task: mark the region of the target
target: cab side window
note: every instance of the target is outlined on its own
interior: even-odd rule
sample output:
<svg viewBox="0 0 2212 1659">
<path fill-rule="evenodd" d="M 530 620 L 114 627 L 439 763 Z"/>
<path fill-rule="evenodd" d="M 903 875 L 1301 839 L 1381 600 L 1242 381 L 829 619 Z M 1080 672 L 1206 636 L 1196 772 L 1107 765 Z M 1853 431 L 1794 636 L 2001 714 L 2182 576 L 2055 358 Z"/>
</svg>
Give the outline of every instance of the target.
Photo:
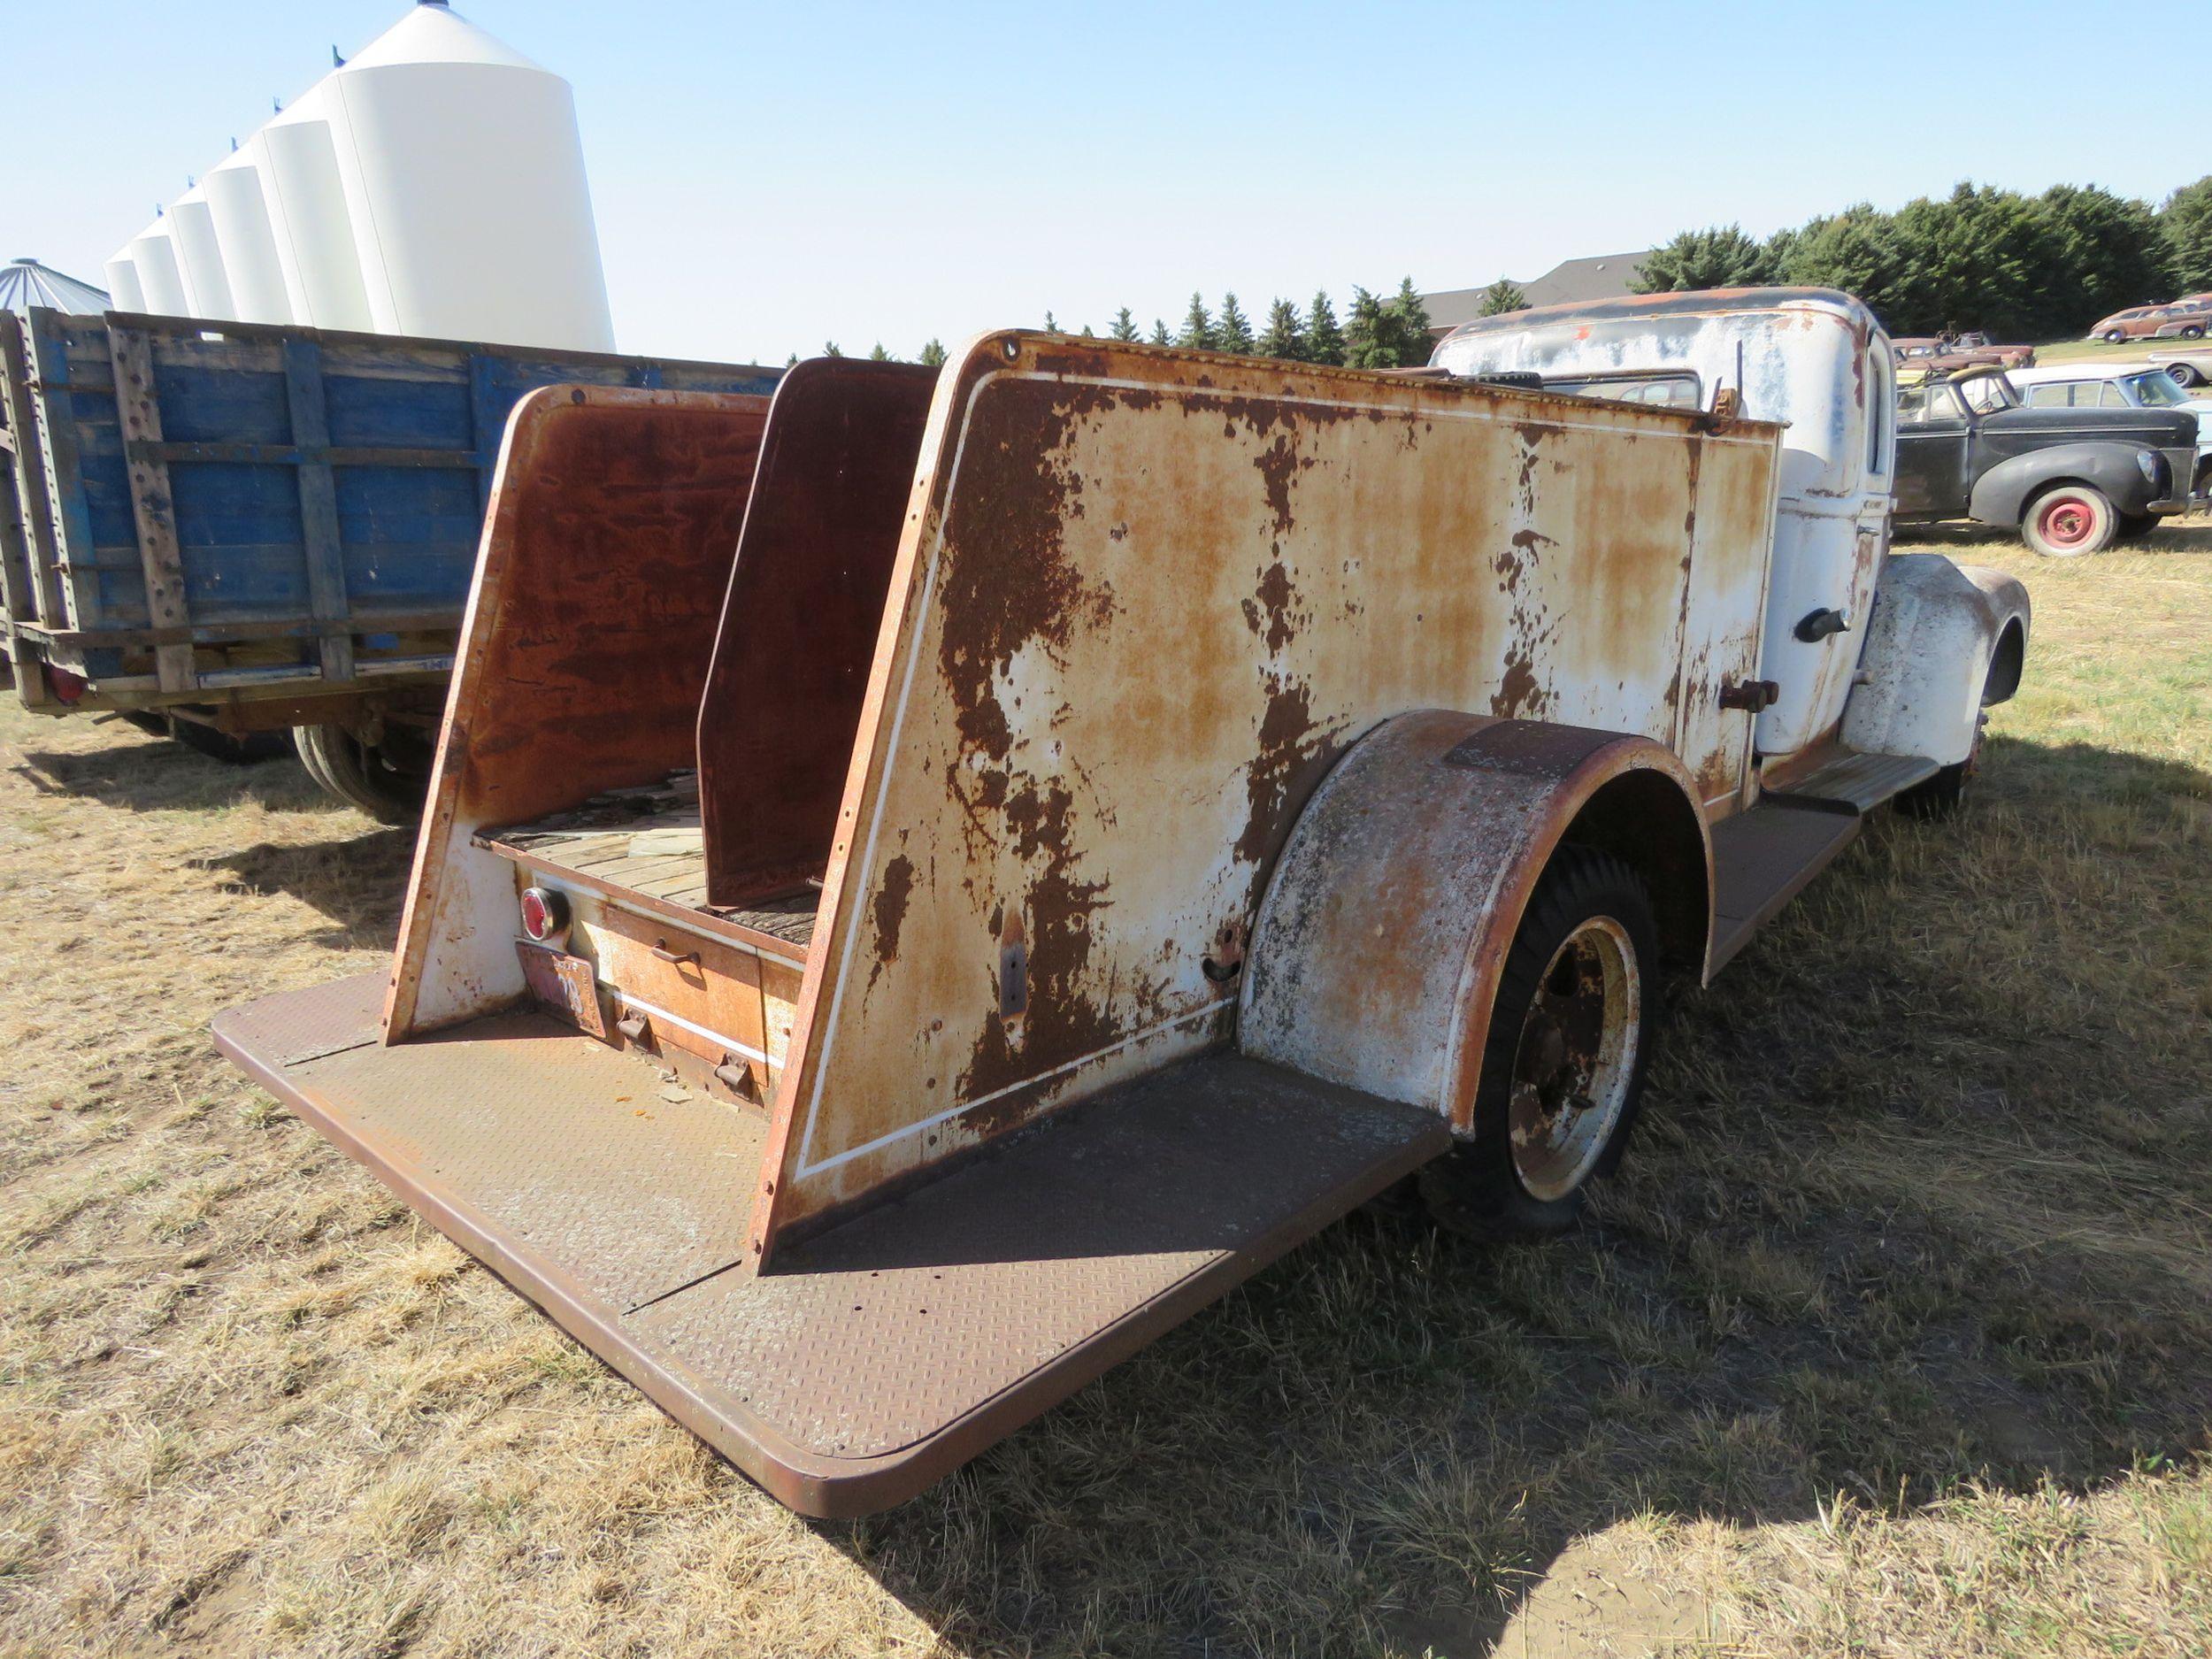
<svg viewBox="0 0 2212 1659">
<path fill-rule="evenodd" d="M 2062 383 L 2046 383 L 2031 386 L 2027 388 L 2025 402 L 2028 407 L 2066 407 L 2071 405 L 2075 387 Z"/>
</svg>

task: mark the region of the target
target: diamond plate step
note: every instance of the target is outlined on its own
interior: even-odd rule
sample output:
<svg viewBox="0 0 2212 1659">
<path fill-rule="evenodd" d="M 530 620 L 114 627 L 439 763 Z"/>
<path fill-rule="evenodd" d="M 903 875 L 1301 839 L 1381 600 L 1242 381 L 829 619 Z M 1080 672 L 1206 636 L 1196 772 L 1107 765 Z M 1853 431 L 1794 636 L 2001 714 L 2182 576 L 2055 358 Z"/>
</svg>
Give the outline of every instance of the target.
<svg viewBox="0 0 2212 1659">
<path fill-rule="evenodd" d="M 361 985 L 273 997 L 218 1019 L 217 1042 L 234 1060 L 677 1418 L 793 1508 L 824 1517 L 863 1515 L 911 1496 L 1449 1145 L 1443 1118 L 1232 1055 L 1202 1057 L 1111 1091 L 1002 1142 L 938 1179 L 784 1251 L 764 1276 L 747 1266 L 746 1230 L 766 1125 L 714 1102 L 671 1102 L 656 1093 L 653 1068 L 534 1012 L 495 1016 L 416 1042 L 327 1050 L 313 1029 L 327 1023 L 351 1035 L 373 990 Z"/>
<path fill-rule="evenodd" d="M 1767 790 L 1767 795 L 1812 809 L 1862 815 L 1940 772 L 1940 764 L 1925 757 L 1839 751 L 1836 756 L 1814 772 L 1781 788 Z"/>
</svg>

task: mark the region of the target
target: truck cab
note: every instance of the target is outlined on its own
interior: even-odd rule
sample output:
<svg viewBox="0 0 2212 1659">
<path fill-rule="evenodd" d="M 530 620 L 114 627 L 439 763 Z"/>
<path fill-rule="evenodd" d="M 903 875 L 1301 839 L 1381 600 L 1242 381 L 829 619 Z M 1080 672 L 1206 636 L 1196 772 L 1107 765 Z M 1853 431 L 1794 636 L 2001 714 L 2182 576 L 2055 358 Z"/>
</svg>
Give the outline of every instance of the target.
<svg viewBox="0 0 2212 1659">
<path fill-rule="evenodd" d="M 758 399 L 582 387 L 534 392 L 510 421 L 390 972 L 272 996 L 218 1020 L 222 1049 L 747 1473 L 808 1514 L 855 1515 L 909 1497 L 1358 1203 L 1411 1179 L 1441 1224 L 1484 1238 L 1559 1233 L 1628 1147 L 1665 979 L 1708 984 L 1887 800 L 1963 782 L 2000 651 L 2024 647 L 2025 596 L 1938 559 L 1878 561 L 1887 427 L 1846 368 L 1879 339 L 1847 301 L 1823 297 L 1793 357 L 1770 316 L 1633 370 L 1602 396 L 1475 378 L 1417 378 L 1012 330 L 972 340 L 941 371 L 833 358 L 798 365 Z M 1796 426 L 1746 411 L 1744 364 L 1793 389 Z M 1701 319 L 1773 306 L 1710 296 Z"/>
</svg>

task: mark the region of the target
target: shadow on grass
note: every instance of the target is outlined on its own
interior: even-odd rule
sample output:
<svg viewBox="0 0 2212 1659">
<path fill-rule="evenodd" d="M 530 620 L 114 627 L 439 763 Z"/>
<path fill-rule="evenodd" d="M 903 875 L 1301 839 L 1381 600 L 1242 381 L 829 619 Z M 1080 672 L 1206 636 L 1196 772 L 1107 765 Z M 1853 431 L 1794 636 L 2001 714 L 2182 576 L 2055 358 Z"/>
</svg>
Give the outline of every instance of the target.
<svg viewBox="0 0 2212 1659">
<path fill-rule="evenodd" d="M 312 783 L 295 757 L 243 764 L 210 758 L 173 740 L 147 734 L 118 721 L 108 727 L 113 740 L 101 748 L 79 750 L 26 751 L 12 770 L 42 795 L 79 796 L 133 811 L 211 810 L 250 799 L 276 810 L 293 810 L 335 804 Z"/>
<path fill-rule="evenodd" d="M 412 828 L 394 826 L 309 844 L 264 843 L 229 854 L 190 859 L 191 867 L 226 873 L 229 882 L 259 896 L 282 893 L 306 903 L 340 926 L 311 935 L 313 942 L 339 949 L 393 949 L 396 943 L 399 910 L 413 858 L 417 833 Z"/>
<path fill-rule="evenodd" d="M 2212 921 L 2196 803 L 2212 796 L 2212 777 L 2191 767 L 2094 747 L 1998 741 L 1979 799 L 1951 826 L 1882 819 L 1709 991 L 1687 995 L 1659 1047 L 1638 1147 L 1577 1235 L 1544 1246 L 1481 1248 L 1378 1210 L 1331 1230 L 918 1501 L 872 1520 L 819 1529 L 952 1643 L 995 1653 L 1488 1655 L 1561 1552 L 1623 1523 L 1646 1539 L 1688 1518 L 1745 1526 L 1811 1520 L 1842 1493 L 1864 1508 L 1906 1515 L 1980 1481 L 2004 1492 L 2085 1491 L 2204 1448 L 2212 1406 L 2212 1110 L 2207 993 Z"/>
</svg>

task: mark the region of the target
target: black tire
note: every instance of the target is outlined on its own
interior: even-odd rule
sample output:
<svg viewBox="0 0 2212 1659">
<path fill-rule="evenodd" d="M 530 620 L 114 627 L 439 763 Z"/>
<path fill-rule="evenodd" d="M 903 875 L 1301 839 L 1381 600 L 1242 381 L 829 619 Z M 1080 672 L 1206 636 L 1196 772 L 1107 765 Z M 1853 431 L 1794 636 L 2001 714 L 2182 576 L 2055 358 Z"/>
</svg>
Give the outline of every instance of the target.
<svg viewBox="0 0 2212 1659">
<path fill-rule="evenodd" d="M 2204 326 L 2199 323 L 2183 326 L 2178 331 L 2181 338 L 2194 340 L 2202 338 L 2206 332 Z"/>
<path fill-rule="evenodd" d="M 342 725 L 326 724 L 293 728 L 293 738 L 302 762 L 312 780 L 327 793 L 387 824 L 407 824 L 419 818 L 427 787 L 427 767 L 409 764 L 409 757 L 385 748 L 369 748 Z"/>
<path fill-rule="evenodd" d="M 2102 337 L 2107 343 L 2116 345 L 2124 343 L 2127 338 L 2125 330 L 2116 328 L 2107 331 Z"/>
<path fill-rule="evenodd" d="M 2138 542 L 2153 531 L 2160 521 L 2154 514 L 2131 514 L 2123 513 L 2118 515 L 2118 529 L 2115 538 L 2117 542 Z"/>
<path fill-rule="evenodd" d="M 1423 1169 L 1420 1191 L 1438 1225 L 1462 1235 L 1489 1241 L 1551 1236 L 1574 1226 L 1589 1184 L 1617 1168 L 1640 1108 L 1647 1059 L 1657 1022 L 1660 962 L 1656 927 L 1649 895 L 1632 869 L 1610 855 L 1570 845 L 1554 857 L 1521 920 L 1502 974 L 1477 1087 L 1472 1138 Z M 1610 1067 L 1599 1059 L 1584 1071 L 1574 1056 L 1575 1046 L 1591 1048 L 1589 1027 L 1572 1028 L 1589 1009 L 1588 964 L 1571 947 L 1593 931 L 1634 971 L 1620 980 L 1623 1041 Z M 1559 1099 L 1554 1090 L 1578 1080 L 1587 1091 L 1603 1085 L 1604 1102 L 1580 1090 Z M 1609 1121 L 1584 1124 L 1582 1112 L 1609 1109 Z M 1531 1170 L 1548 1165 L 1554 1179 L 1533 1186 Z M 1565 1132 L 1540 1141 L 1531 1131 L 1535 1124 Z M 1609 1002 L 1617 989 L 1609 967 L 1601 1002 Z M 1599 1049 L 1611 1017 L 1601 1010 Z"/>
<path fill-rule="evenodd" d="M 2086 557 L 2103 551 L 2111 546 L 2120 532 L 2120 515 L 2109 497 L 2092 485 L 2068 482 L 2047 488 L 2028 503 L 2021 525 L 2022 540 L 2035 552 L 2051 557 Z"/>
<path fill-rule="evenodd" d="M 1945 767 L 1933 777 L 1897 795 L 1893 803 L 1900 814 L 1923 821 L 1939 821 L 1955 816 L 1964 804 L 1969 784 L 1976 770 L 1981 741 L 1978 731 L 1974 755 L 1966 761 Z"/>
<path fill-rule="evenodd" d="M 288 755 L 295 747 L 283 729 L 232 735 L 196 721 L 152 710 L 134 710 L 124 713 L 125 721 L 152 735 L 172 739 L 203 756 L 231 764 L 255 764 Z"/>
<path fill-rule="evenodd" d="M 2194 388 L 2202 382 L 2205 378 L 2201 373 L 2191 364 L 2181 362 L 2175 362 L 2168 365 L 2165 371 L 2169 378 L 2184 389 Z"/>
</svg>

